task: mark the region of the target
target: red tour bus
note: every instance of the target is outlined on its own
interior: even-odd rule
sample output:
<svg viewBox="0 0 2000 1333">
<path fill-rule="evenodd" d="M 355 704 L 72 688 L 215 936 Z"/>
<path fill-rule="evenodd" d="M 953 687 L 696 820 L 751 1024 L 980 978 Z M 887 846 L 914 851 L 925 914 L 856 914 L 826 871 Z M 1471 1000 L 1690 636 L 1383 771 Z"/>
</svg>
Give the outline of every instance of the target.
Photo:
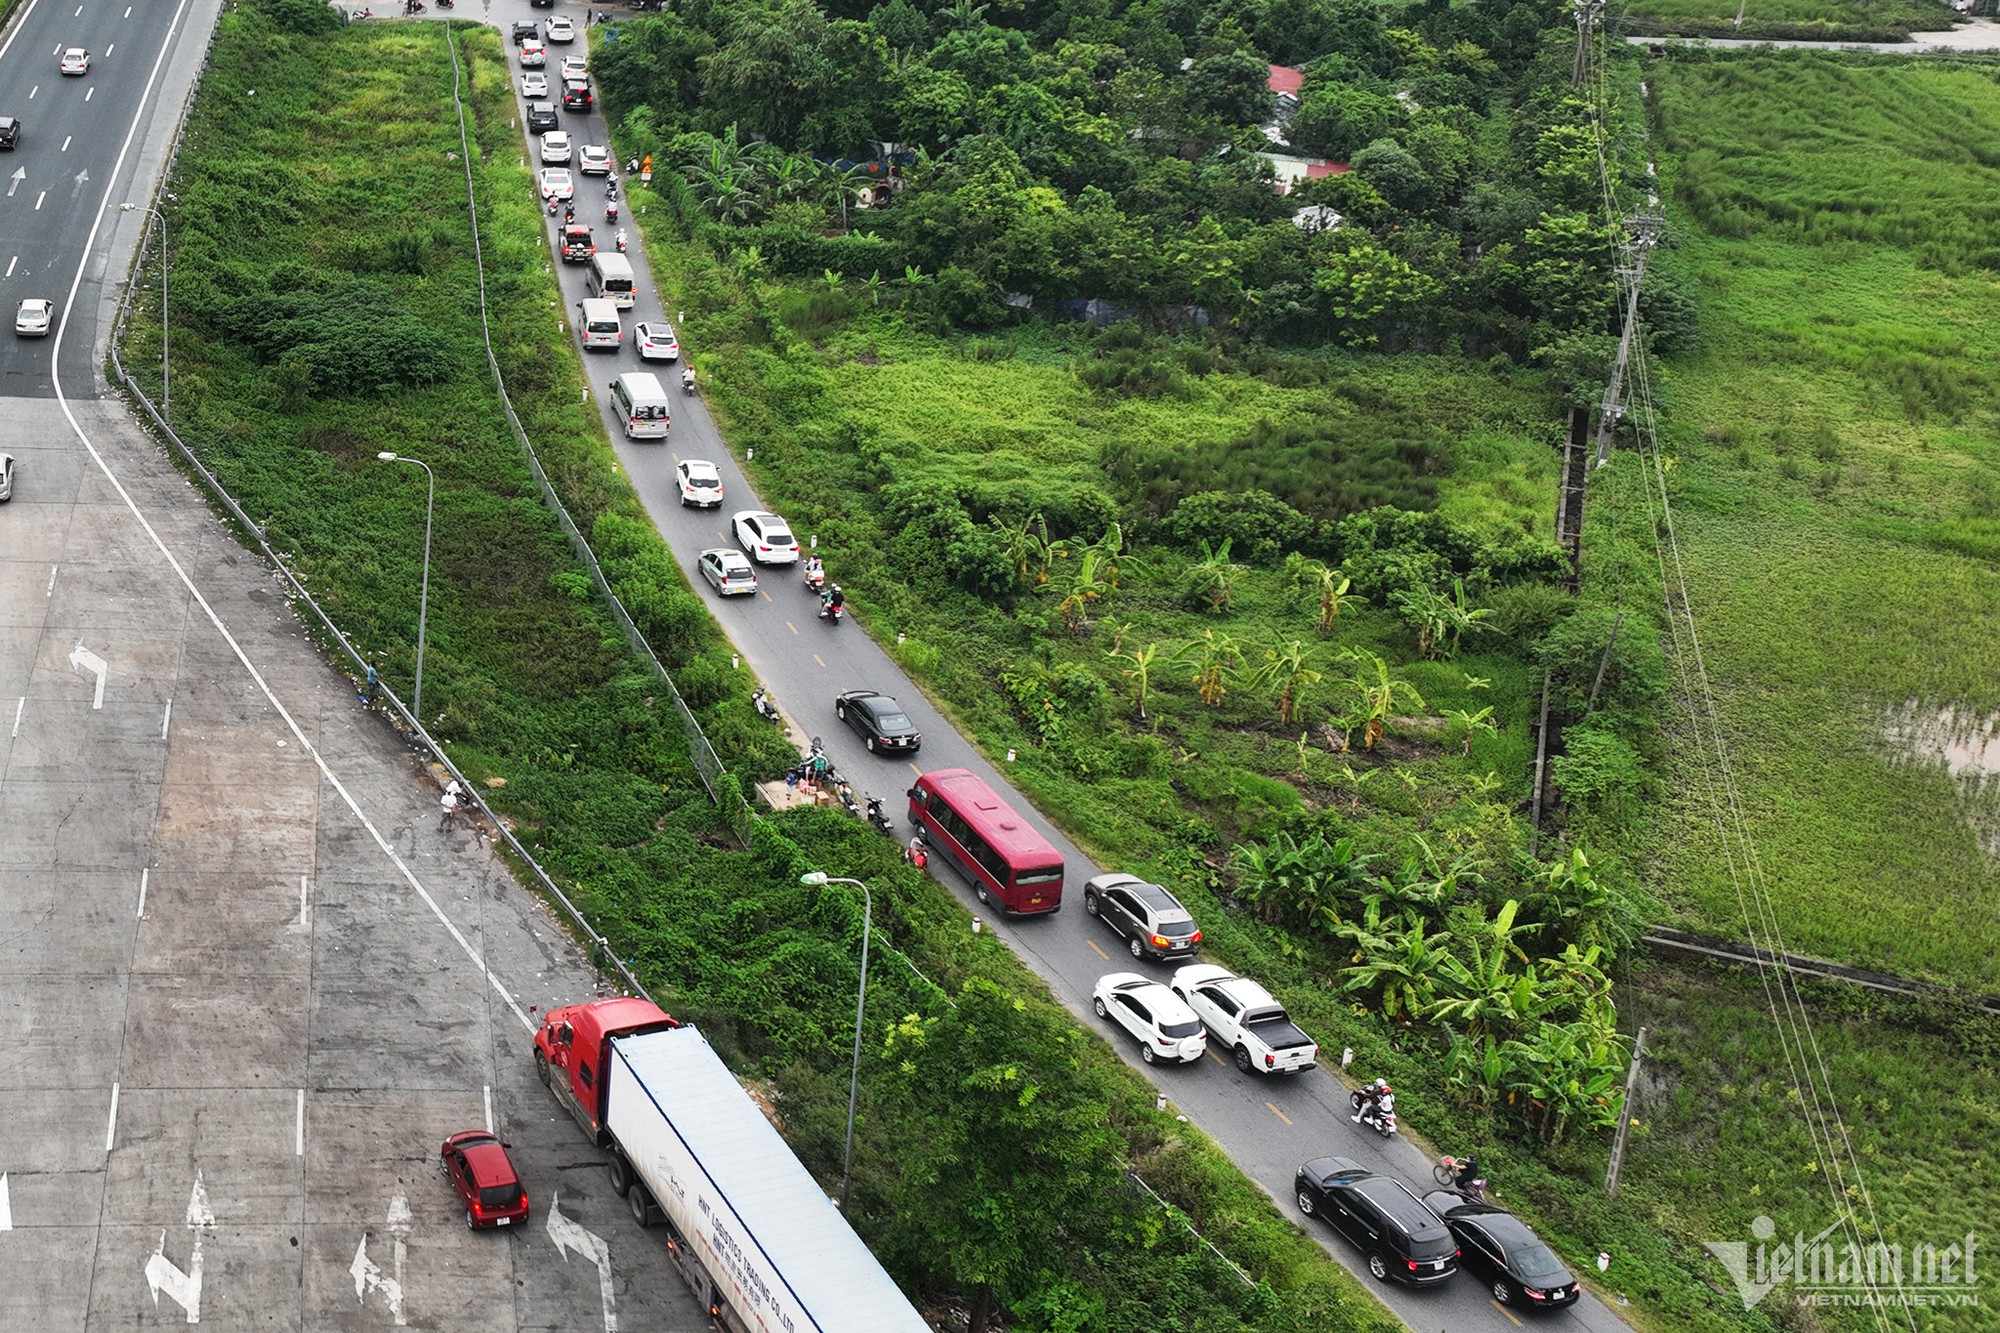
<svg viewBox="0 0 2000 1333">
<path fill-rule="evenodd" d="M 968 879 L 981 903 L 997 903 L 1009 914 L 1053 913 L 1061 908 L 1064 866 L 1061 855 L 977 775 L 966 769 L 944 769 L 922 775 L 909 791 L 910 817 L 933 849 L 946 855 Z"/>
</svg>

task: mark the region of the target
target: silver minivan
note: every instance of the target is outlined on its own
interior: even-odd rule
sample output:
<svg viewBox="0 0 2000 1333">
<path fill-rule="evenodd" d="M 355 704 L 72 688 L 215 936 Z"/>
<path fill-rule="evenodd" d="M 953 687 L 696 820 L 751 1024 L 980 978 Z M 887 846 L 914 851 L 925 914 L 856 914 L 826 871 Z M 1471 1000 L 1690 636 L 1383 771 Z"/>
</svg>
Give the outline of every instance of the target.
<svg viewBox="0 0 2000 1333">
<path fill-rule="evenodd" d="M 611 393 L 614 409 L 622 422 L 627 439 L 666 439 L 670 426 L 670 401 L 657 376 L 650 372 L 630 372 L 619 375 L 613 382 Z"/>
<path fill-rule="evenodd" d="M 579 311 L 578 327 L 582 337 L 582 345 L 587 350 L 599 349 L 618 350 L 622 344 L 622 322 L 618 308 L 611 300 L 588 298 L 578 303 Z"/>
</svg>

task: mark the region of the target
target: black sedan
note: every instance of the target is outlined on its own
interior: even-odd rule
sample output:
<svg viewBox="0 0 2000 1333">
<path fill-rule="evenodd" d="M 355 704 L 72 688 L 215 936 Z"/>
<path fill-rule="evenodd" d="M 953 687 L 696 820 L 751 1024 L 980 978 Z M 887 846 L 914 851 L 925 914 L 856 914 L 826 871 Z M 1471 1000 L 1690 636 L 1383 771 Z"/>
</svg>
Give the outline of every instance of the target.
<svg viewBox="0 0 2000 1333">
<path fill-rule="evenodd" d="M 863 689 L 844 692 L 836 698 L 836 714 L 863 738 L 866 748 L 873 753 L 914 753 L 920 749 L 922 738 L 908 716 L 891 696 Z"/>
<path fill-rule="evenodd" d="M 1554 1253 L 1522 1223 L 1507 1211 L 1447 1189 L 1428 1193 L 1422 1202 L 1445 1222 L 1460 1246 L 1463 1264 L 1488 1283 L 1495 1301 L 1531 1309 L 1551 1309 L 1577 1302 L 1581 1286 Z"/>
</svg>

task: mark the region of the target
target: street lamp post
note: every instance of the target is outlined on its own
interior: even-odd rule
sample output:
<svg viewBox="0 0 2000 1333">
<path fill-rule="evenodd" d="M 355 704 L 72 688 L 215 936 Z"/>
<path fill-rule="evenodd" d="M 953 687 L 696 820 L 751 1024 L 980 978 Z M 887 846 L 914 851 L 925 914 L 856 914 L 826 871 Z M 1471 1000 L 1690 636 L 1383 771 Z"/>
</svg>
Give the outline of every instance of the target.
<svg viewBox="0 0 2000 1333">
<path fill-rule="evenodd" d="M 166 219 L 156 208 L 127 202 L 120 205 L 122 211 L 145 211 L 159 221 L 161 232 L 163 378 L 162 419 L 170 419 L 171 394 L 170 390 L 168 261 Z"/>
<path fill-rule="evenodd" d="M 428 585 L 435 492 L 435 479 L 431 467 L 422 461 L 390 451 L 382 451 L 377 456 L 381 461 L 409 463 L 421 467 L 427 475 L 427 501 L 420 598 L 420 618 L 412 706 L 412 713 L 421 731 L 422 725 L 421 694 L 426 640 Z"/>
<path fill-rule="evenodd" d="M 830 883 L 848 884 L 860 889 L 864 896 L 864 917 L 856 1014 L 840 1203 L 841 1212 L 846 1215 L 849 1207 L 859 1067 L 862 1045 L 862 1026 L 865 1003 L 872 908 L 872 896 L 864 883 L 857 879 L 830 876 L 816 871 L 801 875 L 801 884 L 809 886 L 823 886 Z"/>
</svg>

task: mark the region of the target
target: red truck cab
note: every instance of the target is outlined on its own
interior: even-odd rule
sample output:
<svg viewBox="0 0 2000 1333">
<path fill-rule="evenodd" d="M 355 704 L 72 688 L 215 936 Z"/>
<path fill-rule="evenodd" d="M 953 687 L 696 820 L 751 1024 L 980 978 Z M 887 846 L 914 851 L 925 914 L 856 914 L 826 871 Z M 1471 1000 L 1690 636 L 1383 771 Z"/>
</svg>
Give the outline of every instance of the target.
<svg viewBox="0 0 2000 1333">
<path fill-rule="evenodd" d="M 603 1068 L 610 1039 L 677 1028 L 683 1026 L 647 999 L 620 997 L 551 1009 L 535 1038 L 536 1073 L 601 1148 L 612 1144 L 604 1125 L 607 1082 Z"/>
</svg>

